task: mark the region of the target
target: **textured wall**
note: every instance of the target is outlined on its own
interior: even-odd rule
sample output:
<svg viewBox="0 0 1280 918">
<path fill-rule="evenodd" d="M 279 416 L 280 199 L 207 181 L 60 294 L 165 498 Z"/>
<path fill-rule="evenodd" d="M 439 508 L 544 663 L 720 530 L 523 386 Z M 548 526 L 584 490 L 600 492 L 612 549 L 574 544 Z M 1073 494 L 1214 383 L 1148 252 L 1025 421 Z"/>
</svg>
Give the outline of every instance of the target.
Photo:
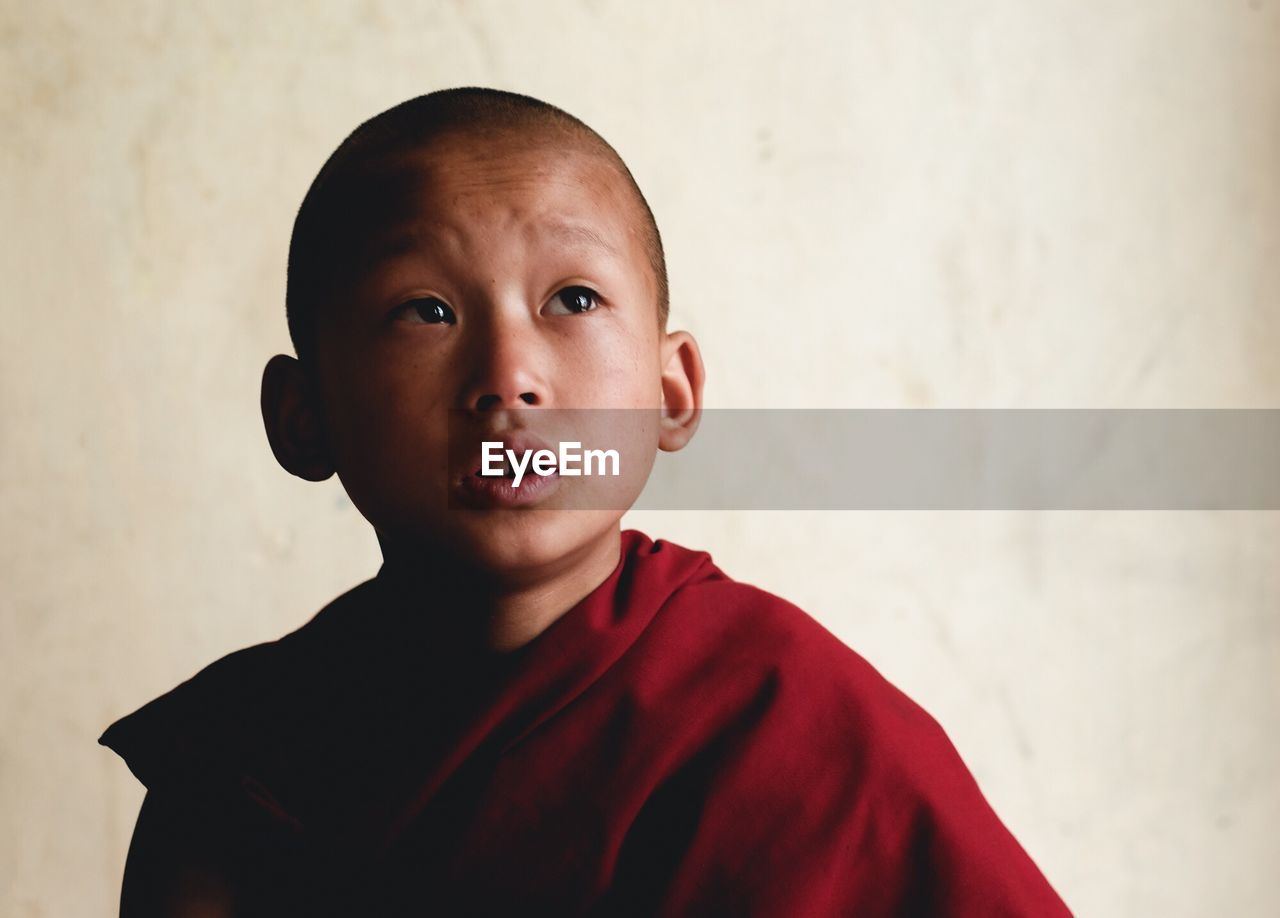
<svg viewBox="0 0 1280 918">
<path fill-rule="evenodd" d="M 531 92 L 576 112 L 617 145 L 651 199 L 670 250 L 674 323 L 698 335 L 710 368 L 711 405 L 764 407 L 1280 407 L 1280 5 L 1274 1 L 868 0 L 820 3 L 553 2 L 77 3 L 7 1 L 0 16 L 4 244 L 0 246 L 0 494 L 5 530 L 0 560 L 0 914 L 18 916 L 111 915 L 141 787 L 95 739 L 103 726 L 230 650 L 281 634 L 378 567 L 378 546 L 335 482 L 308 486 L 274 466 L 256 411 L 261 365 L 288 345 L 281 301 L 291 216 L 322 158 L 359 119 L 420 91 L 474 82 Z M 1074 908 L 1084 915 L 1272 915 L 1280 902 L 1280 739 L 1280 514 L 1278 513 L 633 514 L 632 524 L 711 551 L 724 568 L 805 606 L 939 717 L 999 811 Z"/>
</svg>

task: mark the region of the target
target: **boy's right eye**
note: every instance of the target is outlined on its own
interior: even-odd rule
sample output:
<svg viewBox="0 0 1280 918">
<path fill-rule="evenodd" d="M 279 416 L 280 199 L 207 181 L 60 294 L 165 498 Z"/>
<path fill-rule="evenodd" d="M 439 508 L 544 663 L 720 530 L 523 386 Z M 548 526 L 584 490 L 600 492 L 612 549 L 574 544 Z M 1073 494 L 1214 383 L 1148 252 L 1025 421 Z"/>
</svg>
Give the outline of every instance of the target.
<svg viewBox="0 0 1280 918">
<path fill-rule="evenodd" d="M 437 297 L 424 297 L 410 300 L 400 305 L 396 311 L 397 316 L 404 316 L 411 324 L 456 324 L 456 317 L 450 306 Z"/>
</svg>

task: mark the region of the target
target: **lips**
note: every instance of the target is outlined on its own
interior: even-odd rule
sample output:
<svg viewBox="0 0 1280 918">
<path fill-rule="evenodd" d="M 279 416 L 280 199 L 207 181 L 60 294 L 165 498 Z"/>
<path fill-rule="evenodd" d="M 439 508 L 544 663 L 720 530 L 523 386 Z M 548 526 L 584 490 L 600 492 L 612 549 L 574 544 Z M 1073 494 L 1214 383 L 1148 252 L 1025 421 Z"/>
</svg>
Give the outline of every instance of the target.
<svg viewBox="0 0 1280 918">
<path fill-rule="evenodd" d="M 491 452 L 500 451 L 502 457 L 501 464 L 506 471 L 507 478 L 513 474 L 507 458 L 509 452 L 521 457 L 528 453 L 536 453 L 544 449 L 553 453 L 556 452 L 541 439 L 528 431 L 518 431 L 506 435 L 481 437 L 482 443 L 501 442 L 501 448 L 491 448 Z M 479 475 L 483 465 L 483 446 L 476 449 L 469 464 L 474 475 Z M 531 462 L 525 473 L 526 478 L 533 474 Z"/>
<path fill-rule="evenodd" d="M 531 458 L 518 487 L 514 486 L 514 473 L 508 460 L 509 450 L 522 460 L 526 454 L 535 454 L 540 450 L 547 450 L 555 454 L 545 441 L 529 431 L 518 430 L 507 433 L 479 436 L 475 447 L 460 466 L 464 471 L 454 478 L 452 492 L 464 506 L 479 509 L 515 508 L 530 505 L 547 497 L 557 489 L 560 479 L 556 471 L 544 476 L 534 473 Z M 499 451 L 504 474 L 500 476 L 486 476 L 481 474 L 484 452 L 483 443 L 501 443 L 501 447 L 490 447 L 490 455 Z"/>
</svg>

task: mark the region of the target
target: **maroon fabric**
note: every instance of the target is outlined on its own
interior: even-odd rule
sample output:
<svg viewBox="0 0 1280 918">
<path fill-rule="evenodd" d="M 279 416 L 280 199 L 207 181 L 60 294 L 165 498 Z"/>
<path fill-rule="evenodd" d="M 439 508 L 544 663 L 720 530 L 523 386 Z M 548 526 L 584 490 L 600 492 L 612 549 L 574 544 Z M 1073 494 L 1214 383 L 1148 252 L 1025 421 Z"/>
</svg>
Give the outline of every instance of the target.
<svg viewBox="0 0 1280 918">
<path fill-rule="evenodd" d="M 1067 909 L 993 812 L 938 724 L 808 615 L 777 597 L 727 578 L 705 554 L 627 530 L 621 562 L 609 579 L 530 644 L 513 654 L 460 653 L 439 635 L 455 610 L 413 611 L 385 568 L 284 639 L 233 653 L 110 728 L 103 737 L 153 793 L 217 801 L 278 903 L 351 913 L 733 915 L 1061 915 Z"/>
</svg>

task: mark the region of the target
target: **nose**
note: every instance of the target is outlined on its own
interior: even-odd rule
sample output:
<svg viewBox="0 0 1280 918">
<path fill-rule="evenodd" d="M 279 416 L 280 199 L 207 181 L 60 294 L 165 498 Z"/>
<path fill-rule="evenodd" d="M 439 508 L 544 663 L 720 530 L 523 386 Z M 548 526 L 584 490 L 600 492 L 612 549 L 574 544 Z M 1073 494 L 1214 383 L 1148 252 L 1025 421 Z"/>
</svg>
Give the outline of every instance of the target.
<svg viewBox="0 0 1280 918">
<path fill-rule="evenodd" d="M 480 328 L 474 327 L 470 351 L 471 373 L 462 398 L 463 406 L 472 413 L 485 413 L 508 409 L 541 406 L 546 403 L 547 393 L 541 367 L 544 359 L 532 328 L 526 328 L 529 319 L 494 317 Z"/>
</svg>

